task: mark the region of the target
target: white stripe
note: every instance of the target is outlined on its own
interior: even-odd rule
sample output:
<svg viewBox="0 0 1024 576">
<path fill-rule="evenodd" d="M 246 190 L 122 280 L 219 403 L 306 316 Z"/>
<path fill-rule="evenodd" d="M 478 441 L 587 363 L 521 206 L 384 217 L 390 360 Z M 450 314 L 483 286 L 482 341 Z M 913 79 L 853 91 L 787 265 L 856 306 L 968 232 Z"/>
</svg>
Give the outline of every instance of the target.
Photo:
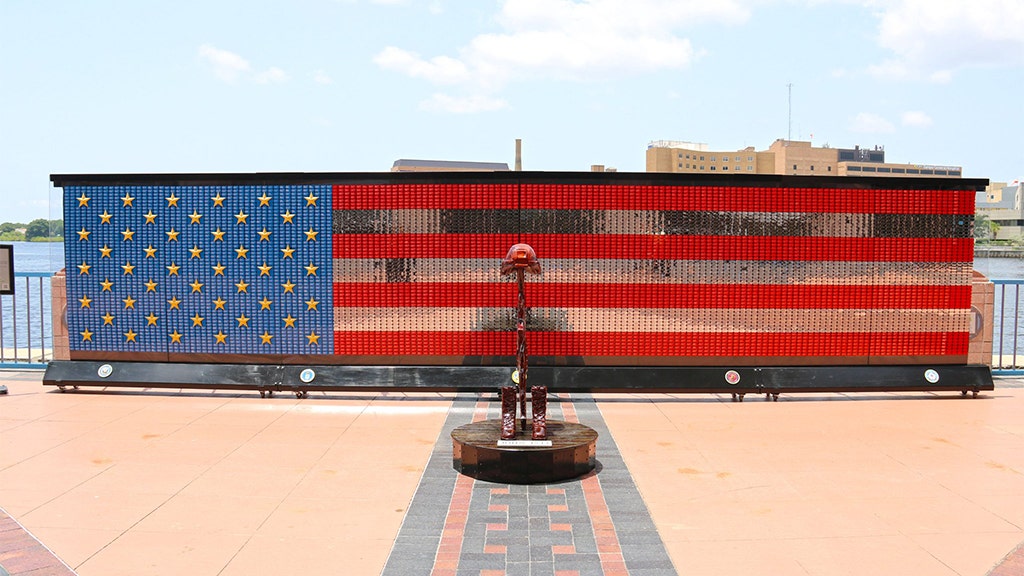
<svg viewBox="0 0 1024 576">
<path fill-rule="evenodd" d="M 854 332 L 858 333 L 965 332 L 969 330 L 971 316 L 969 310 L 921 309 L 872 310 L 868 309 L 605 309 L 580 308 L 533 308 L 528 327 L 536 331 L 597 332 L 704 332 L 789 333 Z M 417 307 L 413 308 L 334 308 L 335 331 L 424 331 L 429 332 L 514 331 L 513 312 L 511 308 L 447 308 Z"/>
</svg>

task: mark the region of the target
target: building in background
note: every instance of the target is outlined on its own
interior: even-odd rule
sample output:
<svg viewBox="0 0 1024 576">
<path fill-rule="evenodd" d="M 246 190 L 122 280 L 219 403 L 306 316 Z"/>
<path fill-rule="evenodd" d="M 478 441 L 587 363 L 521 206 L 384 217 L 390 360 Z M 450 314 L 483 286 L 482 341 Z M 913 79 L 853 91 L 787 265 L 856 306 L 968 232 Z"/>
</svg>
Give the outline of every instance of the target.
<svg viewBox="0 0 1024 576">
<path fill-rule="evenodd" d="M 1022 195 L 1024 195 L 1024 185 L 1019 180 L 1008 184 L 1004 182 L 993 182 L 983 191 L 977 192 L 976 209 L 977 214 L 987 216 L 990 221 L 997 225 L 998 229 L 995 235 L 995 239 L 1015 239 L 1024 235 L 1024 204 L 1022 204 Z"/>
<path fill-rule="evenodd" d="M 646 168 L 647 172 L 754 174 L 849 176 L 862 175 L 896 177 L 962 177 L 962 167 L 889 163 L 885 162 L 885 152 L 883 147 L 849 149 L 812 146 L 811 142 L 777 139 L 767 150 L 759 151 L 750 146 L 739 150 L 710 150 L 707 144 L 665 140 L 649 142 L 646 155 Z"/>
<path fill-rule="evenodd" d="M 396 172 L 486 172 L 509 171 L 508 163 L 429 160 L 407 159 L 399 159 L 394 162 L 391 171 Z"/>
</svg>

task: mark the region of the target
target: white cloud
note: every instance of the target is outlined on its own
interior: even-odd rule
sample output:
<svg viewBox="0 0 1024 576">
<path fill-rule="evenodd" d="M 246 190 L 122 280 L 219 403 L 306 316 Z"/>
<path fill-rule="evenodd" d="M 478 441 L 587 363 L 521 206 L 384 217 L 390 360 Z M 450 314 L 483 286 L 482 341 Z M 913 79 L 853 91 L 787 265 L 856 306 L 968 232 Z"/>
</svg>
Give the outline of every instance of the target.
<svg viewBox="0 0 1024 576">
<path fill-rule="evenodd" d="M 507 107 L 507 102 L 502 99 L 478 95 L 473 95 L 465 97 L 454 97 L 444 94 L 436 93 L 430 99 L 420 103 L 420 109 L 432 112 L 443 112 L 463 114 L 468 114 L 498 110 Z"/>
<path fill-rule="evenodd" d="M 879 10 L 880 18 L 877 40 L 881 46 L 892 51 L 899 68 L 891 64 L 884 68 L 890 72 L 901 72 L 896 77 L 923 77 L 935 82 L 948 82 L 956 69 L 981 66 L 1024 66 L 1024 34 L 1019 33 L 1024 27 L 1024 2 L 1016 0 L 903 0 L 884 2 L 867 0 L 867 4 Z"/>
<path fill-rule="evenodd" d="M 426 61 L 417 54 L 390 45 L 374 57 L 373 61 L 383 68 L 400 72 L 414 78 L 424 79 L 436 84 L 453 84 L 466 81 L 469 77 L 469 72 L 463 62 L 446 56 L 438 56 Z"/>
<path fill-rule="evenodd" d="M 901 119 L 901 123 L 905 126 L 925 128 L 930 127 L 933 123 L 932 118 L 922 111 L 907 111 L 902 114 Z"/>
<path fill-rule="evenodd" d="M 861 112 L 851 121 L 850 130 L 854 132 L 867 133 L 891 133 L 895 131 L 894 125 L 883 117 L 873 113 Z"/>
<path fill-rule="evenodd" d="M 237 54 L 208 44 L 204 44 L 198 48 L 198 56 L 211 67 L 215 75 L 223 81 L 228 83 L 232 83 L 244 78 L 260 84 L 279 83 L 286 82 L 289 78 L 286 72 L 274 66 L 259 72 L 254 72 L 248 60 Z"/>
<path fill-rule="evenodd" d="M 333 83 L 332 79 L 325 71 L 321 70 L 316 70 L 313 76 L 313 80 L 316 84 L 325 85 L 329 85 Z"/>
<path fill-rule="evenodd" d="M 276 83 L 281 83 L 288 80 L 288 75 L 282 70 L 276 67 L 272 67 L 259 73 L 254 76 L 254 81 L 261 84 Z"/>
<path fill-rule="evenodd" d="M 625 76 L 658 70 L 685 68 L 702 55 L 681 32 L 688 27 L 707 22 L 732 24 L 746 21 L 750 15 L 744 4 L 747 0 L 722 0 L 711 2 L 700 0 L 503 0 L 495 20 L 501 28 L 499 32 L 479 34 L 452 56 L 422 57 L 414 52 L 393 45 L 385 48 L 373 58 L 380 67 L 437 84 L 458 85 L 475 94 L 493 94 L 511 81 L 541 78 L 561 80 L 584 80 Z"/>
<path fill-rule="evenodd" d="M 214 72 L 218 77 L 226 82 L 232 82 L 236 81 L 239 75 L 250 70 L 250 66 L 249 62 L 240 56 L 229 51 L 220 49 L 208 44 L 201 45 L 198 51 L 200 58 L 212 67 Z"/>
</svg>

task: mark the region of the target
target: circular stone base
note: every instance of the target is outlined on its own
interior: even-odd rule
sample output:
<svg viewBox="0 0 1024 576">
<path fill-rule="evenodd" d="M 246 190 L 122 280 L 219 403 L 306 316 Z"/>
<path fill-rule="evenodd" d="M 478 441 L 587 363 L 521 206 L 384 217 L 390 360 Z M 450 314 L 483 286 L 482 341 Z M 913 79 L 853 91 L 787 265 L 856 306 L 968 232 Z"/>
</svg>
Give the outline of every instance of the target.
<svg viewBox="0 0 1024 576">
<path fill-rule="evenodd" d="M 551 446 L 497 446 L 500 439 L 500 420 L 494 419 L 464 425 L 452 431 L 453 447 L 453 467 L 461 473 L 471 477 L 495 482 L 521 484 L 536 483 L 546 483 L 574 478 L 593 470 L 595 466 L 597 431 L 581 424 L 552 420 L 547 421 L 547 440 L 551 440 Z M 518 431 L 516 440 L 531 440 L 532 421 L 527 420 L 527 432 Z M 517 431 L 521 421 L 517 419 Z"/>
</svg>

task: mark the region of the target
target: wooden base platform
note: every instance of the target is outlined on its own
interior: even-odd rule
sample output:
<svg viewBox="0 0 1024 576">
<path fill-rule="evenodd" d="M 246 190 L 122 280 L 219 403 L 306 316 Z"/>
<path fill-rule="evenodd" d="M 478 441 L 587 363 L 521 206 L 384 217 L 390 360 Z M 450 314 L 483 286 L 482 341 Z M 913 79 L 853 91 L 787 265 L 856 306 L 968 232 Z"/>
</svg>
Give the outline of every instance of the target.
<svg viewBox="0 0 1024 576">
<path fill-rule="evenodd" d="M 451 434 L 453 441 L 453 467 L 461 473 L 474 478 L 495 482 L 519 484 L 548 483 L 578 477 L 594 469 L 596 461 L 596 443 L 598 435 L 596 431 L 584 425 L 554 420 L 547 420 L 547 439 L 551 441 L 551 446 L 499 446 L 500 434 L 500 420 L 494 419 L 467 424 L 454 429 Z M 520 432 L 516 439 L 528 440 L 531 434 Z M 532 430 L 532 422 L 527 420 L 527 430 Z"/>
</svg>

